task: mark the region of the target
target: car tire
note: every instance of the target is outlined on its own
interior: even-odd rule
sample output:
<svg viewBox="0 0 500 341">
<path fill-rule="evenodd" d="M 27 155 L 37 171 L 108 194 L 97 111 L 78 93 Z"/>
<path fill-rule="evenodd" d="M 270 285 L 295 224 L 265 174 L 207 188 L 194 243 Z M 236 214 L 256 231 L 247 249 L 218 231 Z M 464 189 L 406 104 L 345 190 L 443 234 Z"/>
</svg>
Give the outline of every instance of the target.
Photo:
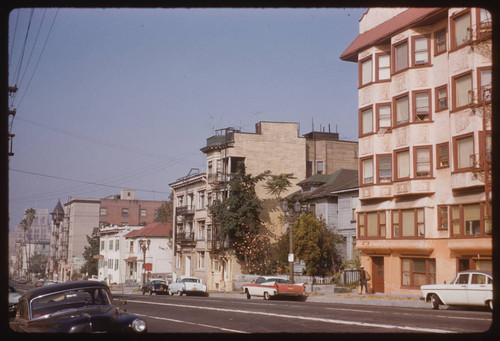
<svg viewBox="0 0 500 341">
<path fill-rule="evenodd" d="M 487 300 L 487 304 L 490 310 L 493 311 L 493 300 L 489 300 L 488 302 Z"/>
<path fill-rule="evenodd" d="M 172 296 L 175 294 L 169 289 L 167 292 L 168 295 Z"/>
<path fill-rule="evenodd" d="M 269 292 L 265 291 L 267 292 L 264 292 L 264 300 L 269 300 L 270 299 L 270 295 Z"/>
<path fill-rule="evenodd" d="M 439 309 L 440 301 L 439 297 L 435 294 L 432 294 L 431 298 L 430 298 L 432 309 L 437 310 Z"/>
<path fill-rule="evenodd" d="M 146 291 L 147 290 L 142 290 L 142 294 L 145 295 Z"/>
<path fill-rule="evenodd" d="M 150 289 L 149 294 L 152 295 L 153 291 L 151 290 Z"/>
</svg>

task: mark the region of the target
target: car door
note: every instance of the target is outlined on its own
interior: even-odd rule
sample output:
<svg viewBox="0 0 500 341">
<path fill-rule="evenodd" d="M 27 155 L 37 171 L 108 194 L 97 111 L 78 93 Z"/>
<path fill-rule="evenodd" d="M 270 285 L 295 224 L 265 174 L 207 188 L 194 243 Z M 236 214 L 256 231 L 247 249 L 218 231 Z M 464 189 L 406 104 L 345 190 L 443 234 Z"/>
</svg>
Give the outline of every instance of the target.
<svg viewBox="0 0 500 341">
<path fill-rule="evenodd" d="M 471 281 L 468 288 L 468 305 L 484 305 L 487 300 L 492 298 L 492 286 L 491 281 L 488 280 L 488 276 L 484 274 L 478 273 L 471 273 Z M 487 283 L 490 282 L 490 284 Z"/>
<path fill-rule="evenodd" d="M 460 273 L 452 284 L 450 284 L 441 298 L 445 304 L 452 305 L 461 305 L 468 304 L 468 295 L 467 291 L 469 283 L 469 279 L 470 275 L 469 273 Z"/>
</svg>

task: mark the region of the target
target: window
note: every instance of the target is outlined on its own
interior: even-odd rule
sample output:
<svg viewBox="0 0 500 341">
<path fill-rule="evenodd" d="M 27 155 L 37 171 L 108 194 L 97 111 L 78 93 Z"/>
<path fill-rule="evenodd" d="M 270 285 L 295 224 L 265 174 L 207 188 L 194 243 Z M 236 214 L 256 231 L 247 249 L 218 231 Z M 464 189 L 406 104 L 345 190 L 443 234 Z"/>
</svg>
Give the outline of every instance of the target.
<svg viewBox="0 0 500 341">
<path fill-rule="evenodd" d="M 393 47 L 394 65 L 394 69 L 393 73 L 395 73 L 403 70 L 407 68 L 408 68 L 408 44 L 407 40 L 404 41 L 394 45 Z"/>
<path fill-rule="evenodd" d="M 431 147 L 415 147 L 414 151 L 414 155 L 415 169 L 414 168 L 416 178 L 428 177 L 432 177 L 432 154 Z"/>
<path fill-rule="evenodd" d="M 377 130 L 384 129 L 389 129 L 391 126 L 391 105 L 389 104 L 377 104 Z"/>
<path fill-rule="evenodd" d="M 464 135 L 466 136 L 454 137 L 454 171 L 465 170 L 469 170 L 473 165 L 474 146 L 473 139 L 473 135 Z"/>
<path fill-rule="evenodd" d="M 413 92 L 413 107 L 414 117 L 413 121 L 418 122 L 429 121 L 431 118 L 431 92 L 429 89 L 424 91 L 417 91 Z"/>
<path fill-rule="evenodd" d="M 364 184 L 372 184 L 373 182 L 373 160 L 372 158 L 368 158 L 366 159 L 362 159 L 361 162 L 361 171 L 362 169 L 361 175 L 362 179 L 361 183 Z"/>
<path fill-rule="evenodd" d="M 205 209 L 206 204 L 205 201 L 205 196 L 206 192 L 204 191 L 199 191 L 198 194 L 198 209 Z"/>
<path fill-rule="evenodd" d="M 360 136 L 362 136 L 373 132 L 373 111 L 371 107 L 360 110 Z"/>
<path fill-rule="evenodd" d="M 448 108 L 447 89 L 447 85 L 445 85 L 435 89 L 436 106 L 435 109 L 436 113 L 438 111 L 444 110 Z"/>
<path fill-rule="evenodd" d="M 454 237 L 478 237 L 487 235 L 491 235 L 491 221 L 486 218 L 486 206 L 484 202 L 480 203 L 476 203 L 455 205 L 450 206 L 450 220 L 452 225 L 451 236 Z"/>
<path fill-rule="evenodd" d="M 478 71 L 479 85 L 479 91 L 478 98 L 480 104 L 482 101 L 489 102 L 491 101 L 491 97 L 492 77 L 492 70 L 489 68 L 485 69 L 479 69 Z"/>
<path fill-rule="evenodd" d="M 437 55 L 446 52 L 447 48 L 446 43 L 446 28 L 443 29 L 438 31 L 434 33 L 435 41 L 435 50 L 434 54 Z"/>
<path fill-rule="evenodd" d="M 317 161 L 316 166 L 317 166 L 316 168 L 317 174 L 323 174 L 324 171 L 323 166 L 324 165 L 323 161 Z"/>
<path fill-rule="evenodd" d="M 129 209 L 127 208 L 122 208 L 122 218 L 128 218 L 129 214 Z"/>
<path fill-rule="evenodd" d="M 425 213 L 423 208 L 411 208 L 413 209 L 392 210 L 393 234 L 393 238 L 423 238 L 425 235 Z"/>
<path fill-rule="evenodd" d="M 469 105 L 470 101 L 470 92 L 472 89 L 472 73 L 468 73 L 453 77 L 452 81 L 453 91 L 453 109 L 455 110 L 463 108 Z"/>
<path fill-rule="evenodd" d="M 430 52 L 429 39 L 426 37 L 412 37 L 413 47 L 413 66 L 417 66 L 428 65 L 430 62 Z"/>
<path fill-rule="evenodd" d="M 100 208 L 100 216 L 106 216 L 107 214 L 107 208 Z"/>
<path fill-rule="evenodd" d="M 130 241 L 129 248 L 129 252 L 134 252 L 134 242 L 132 241 Z"/>
<path fill-rule="evenodd" d="M 145 218 L 146 216 L 146 209 L 141 209 L 140 212 L 140 216 L 141 218 Z"/>
<path fill-rule="evenodd" d="M 403 95 L 403 96 L 395 98 L 394 101 L 394 105 L 396 113 L 395 116 L 395 126 L 404 124 L 409 122 L 409 104 L 408 95 Z"/>
<path fill-rule="evenodd" d="M 437 206 L 438 214 L 438 230 L 448 230 L 448 206 L 446 205 L 439 205 Z"/>
<path fill-rule="evenodd" d="M 115 251 L 118 251 L 119 249 L 119 244 L 120 246 L 119 239 L 118 239 L 116 240 L 115 241 Z"/>
<path fill-rule="evenodd" d="M 396 152 L 395 151 L 396 173 L 396 179 L 405 179 L 410 177 L 410 166 L 409 151 L 408 149 L 400 151 Z"/>
<path fill-rule="evenodd" d="M 102 239 L 100 245 L 100 249 L 102 252 L 105 248 L 105 241 L 103 240 Z"/>
<path fill-rule="evenodd" d="M 362 212 L 358 213 L 358 224 L 359 238 L 386 238 L 386 215 L 385 211 L 375 211 L 373 212 Z"/>
<path fill-rule="evenodd" d="M 470 12 L 468 11 L 458 16 L 452 17 L 452 40 L 453 48 L 457 48 L 467 43 L 470 39 L 470 31 L 471 21 Z"/>
<path fill-rule="evenodd" d="M 377 81 L 388 80 L 390 79 L 390 55 L 388 54 L 378 54 L 376 57 L 376 79 Z"/>
<path fill-rule="evenodd" d="M 360 82 L 360 86 L 362 86 L 368 84 L 372 82 L 372 59 L 370 56 L 369 58 L 364 60 L 360 62 L 360 69 L 361 67 L 360 74 L 361 77 Z"/>
<path fill-rule="evenodd" d="M 402 286 L 404 286 L 420 288 L 421 285 L 432 284 L 436 284 L 436 264 L 435 259 L 419 258 L 401 258 L 402 276 Z"/>
<path fill-rule="evenodd" d="M 390 183 L 392 180 L 392 155 L 380 155 L 376 157 L 378 158 L 378 183 Z"/>
<path fill-rule="evenodd" d="M 449 144 L 450 143 L 447 142 L 436 145 L 437 163 L 436 169 L 437 168 L 445 168 L 449 167 Z"/>
<path fill-rule="evenodd" d="M 110 240 L 109 243 L 109 250 L 113 250 L 114 245 L 114 241 L 112 240 Z"/>
</svg>

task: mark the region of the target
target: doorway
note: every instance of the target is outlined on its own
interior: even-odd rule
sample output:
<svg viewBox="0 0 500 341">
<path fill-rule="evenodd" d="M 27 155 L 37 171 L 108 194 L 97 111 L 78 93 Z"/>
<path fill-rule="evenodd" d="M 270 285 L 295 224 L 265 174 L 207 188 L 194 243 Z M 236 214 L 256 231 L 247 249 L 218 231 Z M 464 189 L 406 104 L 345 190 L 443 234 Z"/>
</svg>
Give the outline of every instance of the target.
<svg viewBox="0 0 500 341">
<path fill-rule="evenodd" d="M 384 293 L 384 257 L 371 257 L 372 261 L 372 290 L 373 292 Z"/>
</svg>

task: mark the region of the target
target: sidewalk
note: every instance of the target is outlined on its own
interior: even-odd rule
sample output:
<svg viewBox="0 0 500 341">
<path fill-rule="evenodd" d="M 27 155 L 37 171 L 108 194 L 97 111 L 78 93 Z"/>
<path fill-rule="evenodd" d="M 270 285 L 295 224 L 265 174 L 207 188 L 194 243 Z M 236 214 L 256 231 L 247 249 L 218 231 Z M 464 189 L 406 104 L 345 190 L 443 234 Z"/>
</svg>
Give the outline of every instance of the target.
<svg viewBox="0 0 500 341">
<path fill-rule="evenodd" d="M 414 296 L 392 296 L 381 294 L 376 294 L 360 295 L 353 293 L 327 295 L 315 294 L 308 294 L 307 302 L 312 302 L 348 304 L 352 304 L 384 306 L 400 307 L 419 308 L 429 308 L 430 304 L 425 302 Z M 111 287 L 111 291 L 113 295 L 143 295 L 139 287 L 120 287 Z M 229 298 L 247 300 L 246 295 L 240 292 L 209 292 L 209 297 L 225 298 Z M 253 300 L 260 299 L 258 298 L 253 298 Z"/>
</svg>

